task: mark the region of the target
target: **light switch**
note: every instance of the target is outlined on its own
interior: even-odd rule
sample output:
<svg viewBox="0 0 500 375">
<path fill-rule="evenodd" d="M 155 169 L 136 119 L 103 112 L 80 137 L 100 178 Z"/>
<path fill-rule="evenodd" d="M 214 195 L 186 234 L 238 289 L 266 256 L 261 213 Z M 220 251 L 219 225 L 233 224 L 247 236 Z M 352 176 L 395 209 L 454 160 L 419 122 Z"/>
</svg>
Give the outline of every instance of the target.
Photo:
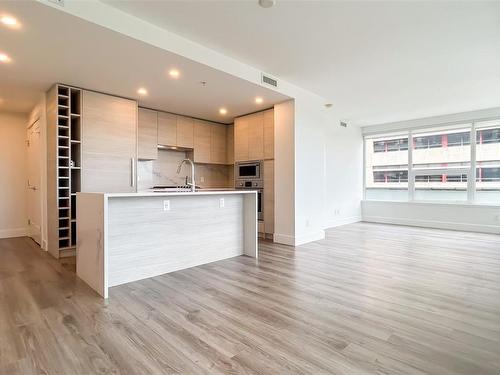
<svg viewBox="0 0 500 375">
<path fill-rule="evenodd" d="M 170 200 L 164 200 L 163 203 L 163 210 L 166 211 L 170 211 Z"/>
<path fill-rule="evenodd" d="M 219 206 L 220 208 L 224 208 L 225 206 L 225 202 L 224 198 L 220 198 L 219 201 Z"/>
</svg>

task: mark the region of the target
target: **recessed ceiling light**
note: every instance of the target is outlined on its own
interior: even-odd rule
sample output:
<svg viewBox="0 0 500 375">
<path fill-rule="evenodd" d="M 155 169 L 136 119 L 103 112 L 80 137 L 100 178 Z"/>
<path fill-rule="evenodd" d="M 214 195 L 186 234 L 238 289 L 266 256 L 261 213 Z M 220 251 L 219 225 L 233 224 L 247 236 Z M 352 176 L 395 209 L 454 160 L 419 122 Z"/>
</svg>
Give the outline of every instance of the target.
<svg viewBox="0 0 500 375">
<path fill-rule="evenodd" d="M 258 104 L 262 104 L 263 102 L 263 98 L 261 97 L 256 97 L 255 99 L 255 103 Z"/>
<path fill-rule="evenodd" d="M 219 112 L 221 115 L 226 115 L 227 113 L 227 109 L 223 108 L 221 108 L 220 107 Z"/>
<path fill-rule="evenodd" d="M 4 53 L 0 53 L 0 62 L 5 63 L 7 63 L 11 61 L 10 57 L 6 54 Z"/>
<path fill-rule="evenodd" d="M 276 1 L 274 0 L 259 0 L 259 5 L 264 8 L 269 8 L 274 6 Z"/>
<path fill-rule="evenodd" d="M 175 69 L 171 69 L 169 72 L 169 75 L 174 78 L 178 78 L 180 76 L 180 72 L 179 71 Z"/>
<path fill-rule="evenodd" d="M 3 24 L 8 27 L 15 28 L 19 26 L 19 24 L 16 18 L 13 17 L 8 15 L 3 15 L 2 17 L 1 15 L 0 22 Z"/>
<path fill-rule="evenodd" d="M 143 95 L 147 95 L 148 92 L 147 91 L 145 88 L 139 88 L 137 91 L 138 94 Z"/>
</svg>

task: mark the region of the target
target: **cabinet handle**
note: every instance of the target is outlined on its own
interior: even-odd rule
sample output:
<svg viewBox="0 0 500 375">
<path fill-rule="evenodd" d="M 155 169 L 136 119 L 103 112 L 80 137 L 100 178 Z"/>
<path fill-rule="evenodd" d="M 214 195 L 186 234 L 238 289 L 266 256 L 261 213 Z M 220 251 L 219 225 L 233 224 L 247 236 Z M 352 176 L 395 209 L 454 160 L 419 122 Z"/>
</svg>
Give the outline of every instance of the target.
<svg viewBox="0 0 500 375">
<path fill-rule="evenodd" d="M 131 178 L 130 185 L 131 187 L 135 187 L 135 158 L 131 158 Z"/>
</svg>

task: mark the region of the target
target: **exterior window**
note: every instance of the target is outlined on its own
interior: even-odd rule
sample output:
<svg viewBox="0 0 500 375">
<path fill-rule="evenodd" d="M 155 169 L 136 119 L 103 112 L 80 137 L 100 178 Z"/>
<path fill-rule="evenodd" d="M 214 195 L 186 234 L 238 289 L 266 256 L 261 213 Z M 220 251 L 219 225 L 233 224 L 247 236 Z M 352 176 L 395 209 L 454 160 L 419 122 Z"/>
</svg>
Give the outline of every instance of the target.
<svg viewBox="0 0 500 375">
<path fill-rule="evenodd" d="M 498 143 L 500 143 L 500 128 L 496 128 L 494 129 L 478 130 L 477 138 L 476 142 L 479 144 Z"/>
<path fill-rule="evenodd" d="M 408 137 L 403 137 L 399 135 L 389 134 L 380 138 L 372 139 L 365 139 L 365 175 L 366 195 L 367 199 L 404 201 L 408 199 Z"/>
<path fill-rule="evenodd" d="M 404 201 L 410 198 L 417 201 L 448 201 L 463 202 L 473 198 L 476 203 L 500 204 L 500 119 L 492 121 L 475 123 L 476 134 L 471 133 L 472 124 L 456 125 L 412 130 L 413 141 L 409 150 L 408 132 L 404 132 L 365 137 L 365 199 Z M 476 166 L 475 183 L 468 180 L 475 175 L 471 169 L 473 157 Z M 472 134 L 476 140 L 475 150 L 471 148 Z M 410 153 L 412 157 L 412 166 L 407 165 Z"/>
<path fill-rule="evenodd" d="M 477 202 L 486 203 L 500 204 L 500 120 L 487 122 L 476 124 L 476 190 L 475 197 Z"/>
</svg>

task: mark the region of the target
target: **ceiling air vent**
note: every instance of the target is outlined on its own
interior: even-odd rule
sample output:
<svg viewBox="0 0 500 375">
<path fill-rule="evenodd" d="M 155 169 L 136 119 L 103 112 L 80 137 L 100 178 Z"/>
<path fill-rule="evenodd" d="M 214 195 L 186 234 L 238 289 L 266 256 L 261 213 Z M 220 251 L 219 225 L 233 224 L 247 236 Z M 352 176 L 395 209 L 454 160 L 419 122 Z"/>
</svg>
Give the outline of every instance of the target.
<svg viewBox="0 0 500 375">
<path fill-rule="evenodd" d="M 278 87 L 278 83 L 277 79 L 271 77 L 263 73 L 261 75 L 261 82 L 265 84 L 269 85 L 273 87 Z"/>
</svg>

